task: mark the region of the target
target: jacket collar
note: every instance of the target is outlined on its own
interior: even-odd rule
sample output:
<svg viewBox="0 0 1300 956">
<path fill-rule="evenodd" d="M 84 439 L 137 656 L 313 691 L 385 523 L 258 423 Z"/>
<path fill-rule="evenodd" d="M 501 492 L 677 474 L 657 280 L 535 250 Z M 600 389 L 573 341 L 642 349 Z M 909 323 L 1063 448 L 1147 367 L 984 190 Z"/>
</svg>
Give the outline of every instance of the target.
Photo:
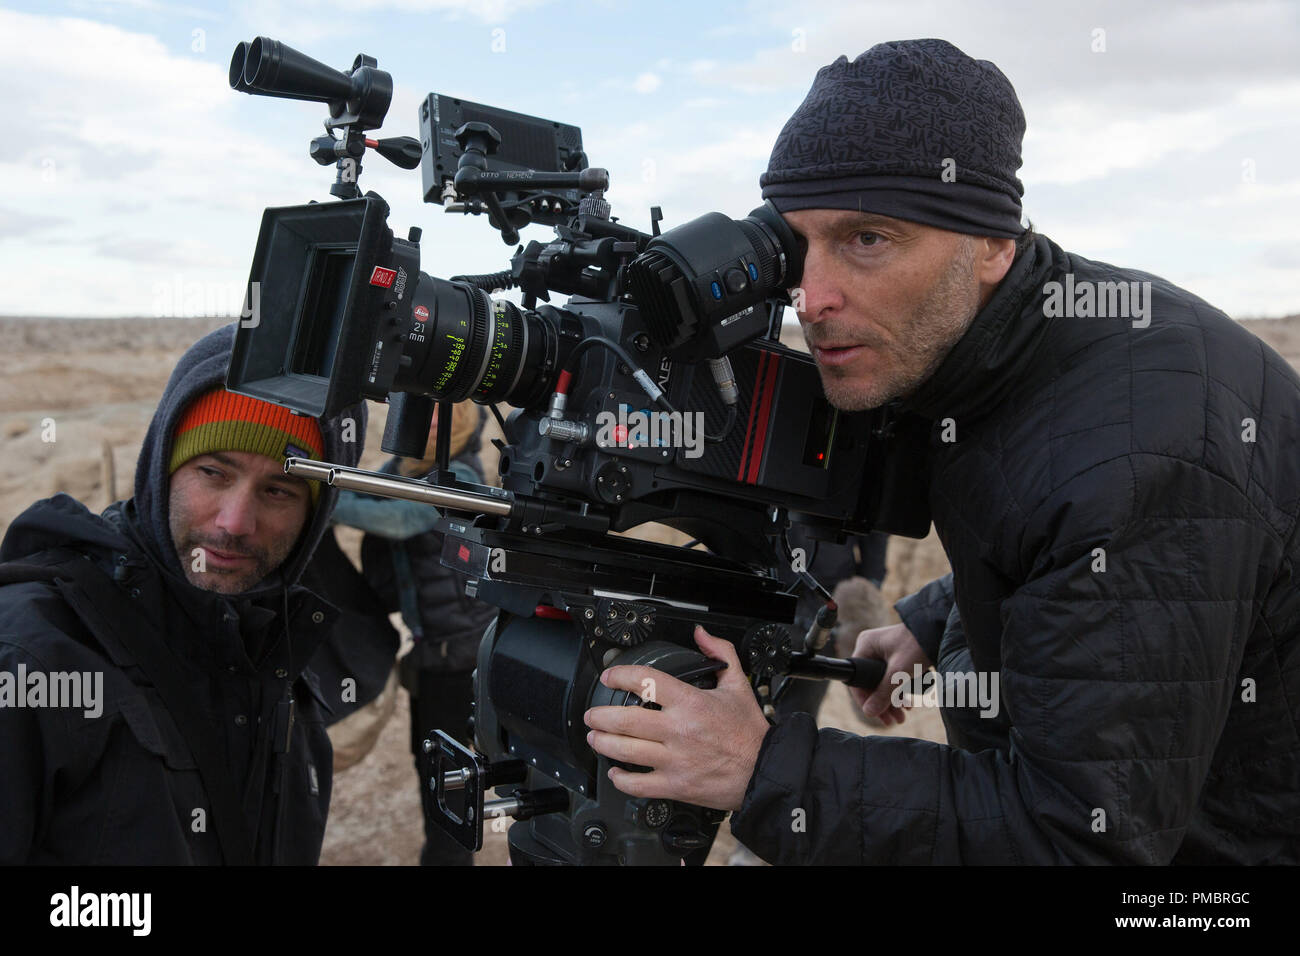
<svg viewBox="0 0 1300 956">
<path fill-rule="evenodd" d="M 195 628 L 187 633 L 205 636 L 193 649 L 204 656 L 219 650 L 210 644 L 211 635 L 225 633 L 220 622 L 235 618 L 244 644 L 261 645 L 261 636 L 272 628 L 287 630 L 292 646 L 293 659 L 306 661 L 319 641 L 320 628 L 305 629 L 292 626 L 301 615 L 320 611 L 330 623 L 338 617 L 338 610 L 304 585 L 286 583 L 281 569 L 277 569 L 256 591 L 227 595 L 194 587 L 179 570 L 160 560 L 149 547 L 150 538 L 140 527 L 132 500 L 113 505 L 104 516 L 121 530 L 134 551 L 124 562 L 126 573 L 135 570 L 153 579 L 157 586 L 165 590 Z M 233 648 L 224 648 L 226 656 L 233 652 Z"/>
<path fill-rule="evenodd" d="M 950 417 L 959 422 L 969 423 L 988 414 L 1032 366 L 1032 360 L 1049 322 L 1035 303 L 1041 303 L 1043 285 L 1053 274 L 1063 268 L 1064 253 L 1046 237 L 1040 236 L 1018 257 L 990 299 L 929 379 L 902 401 L 902 407 L 934 421 Z"/>
</svg>

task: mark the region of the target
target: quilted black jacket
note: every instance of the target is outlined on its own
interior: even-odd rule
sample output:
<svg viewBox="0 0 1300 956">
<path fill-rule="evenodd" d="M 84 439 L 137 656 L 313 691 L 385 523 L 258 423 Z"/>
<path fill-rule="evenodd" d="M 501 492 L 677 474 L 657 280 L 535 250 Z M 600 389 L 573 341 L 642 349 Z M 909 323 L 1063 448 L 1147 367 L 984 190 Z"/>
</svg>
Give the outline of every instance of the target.
<svg viewBox="0 0 1300 956">
<path fill-rule="evenodd" d="M 944 710 L 951 745 L 817 729 L 803 714 L 770 730 L 732 831 L 768 861 L 783 863 L 1300 863 L 1300 589 L 1293 580 L 1300 473 L 1300 379 L 1277 353 L 1203 301 L 1157 277 L 1083 259 L 1040 237 L 1021 256 L 941 367 L 905 404 L 933 421 L 929 504 L 954 574 L 899 604 L 900 613 L 941 671 L 998 675 L 997 717 L 981 717 L 978 704 Z M 1150 324 L 1122 318 L 1045 317 L 1045 284 L 1069 275 L 1074 283 L 1151 282 Z"/>
</svg>

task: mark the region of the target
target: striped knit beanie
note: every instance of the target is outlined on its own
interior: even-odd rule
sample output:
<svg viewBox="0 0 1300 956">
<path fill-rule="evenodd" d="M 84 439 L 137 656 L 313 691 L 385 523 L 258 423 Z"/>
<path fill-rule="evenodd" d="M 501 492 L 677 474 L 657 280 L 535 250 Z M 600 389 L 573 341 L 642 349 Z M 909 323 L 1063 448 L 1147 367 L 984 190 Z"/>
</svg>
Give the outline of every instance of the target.
<svg viewBox="0 0 1300 956">
<path fill-rule="evenodd" d="M 230 392 L 219 386 L 194 400 L 181 417 L 175 429 L 169 465 L 169 476 L 193 457 L 220 451 L 240 451 L 264 455 L 278 462 L 290 456 L 318 460 L 323 458 L 324 440 L 315 418 L 295 415 L 281 406 Z M 314 506 L 319 496 L 319 482 L 308 481 Z"/>
</svg>

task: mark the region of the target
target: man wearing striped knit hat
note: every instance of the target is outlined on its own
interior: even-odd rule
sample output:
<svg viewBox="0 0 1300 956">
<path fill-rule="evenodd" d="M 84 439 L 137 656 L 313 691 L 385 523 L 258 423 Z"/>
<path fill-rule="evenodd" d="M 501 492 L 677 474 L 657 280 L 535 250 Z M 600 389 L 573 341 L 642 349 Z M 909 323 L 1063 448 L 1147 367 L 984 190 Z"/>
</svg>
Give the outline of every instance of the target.
<svg viewBox="0 0 1300 956">
<path fill-rule="evenodd" d="M 316 863 L 331 791 L 331 750 L 324 726 L 340 696 L 305 665 L 339 627 L 357 631 L 353 596 L 336 587 L 309 589 L 300 581 L 327 530 L 337 492 L 284 474 L 283 460 L 292 456 L 356 465 L 364 439 L 365 414 L 359 406 L 319 422 L 223 389 L 234 335 L 233 324 L 207 335 L 186 352 L 171 376 L 140 451 L 133 496 L 96 515 L 66 494 L 39 501 L 12 522 L 0 549 L 0 775 L 0 864 L 226 864 Z"/>
<path fill-rule="evenodd" d="M 319 484 L 287 476 L 282 472 L 285 457 L 321 459 L 323 447 L 321 431 L 315 419 L 295 416 L 280 406 L 226 391 L 220 385 L 191 402 L 175 428 L 168 470 L 170 477 L 169 529 L 178 556 L 190 555 L 195 560 L 179 562 L 189 581 L 197 587 L 226 594 L 239 594 L 266 579 L 287 558 L 319 497 Z"/>
</svg>

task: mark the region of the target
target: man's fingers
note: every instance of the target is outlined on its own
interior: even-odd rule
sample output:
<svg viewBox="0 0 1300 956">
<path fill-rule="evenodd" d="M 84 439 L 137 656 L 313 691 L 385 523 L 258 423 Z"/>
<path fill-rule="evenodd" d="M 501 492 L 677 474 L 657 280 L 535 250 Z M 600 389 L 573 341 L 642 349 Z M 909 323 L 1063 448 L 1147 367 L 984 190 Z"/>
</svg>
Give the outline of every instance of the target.
<svg viewBox="0 0 1300 956">
<path fill-rule="evenodd" d="M 890 706 L 890 696 L 895 686 L 890 679 L 893 675 L 886 661 L 886 667 L 880 682 L 873 689 L 851 688 L 855 700 L 864 714 L 870 717 L 879 717 Z M 861 633 L 854 652 L 854 658 L 885 660 L 885 655 L 878 651 L 872 632 Z"/>
<path fill-rule="evenodd" d="M 662 671 L 642 665 L 616 665 L 605 670 L 600 679 L 607 687 L 635 692 L 644 702 L 654 702 L 666 707 L 683 694 L 697 689 Z M 734 645 L 730 641 L 712 636 L 700 626 L 695 628 L 695 640 L 701 651 L 710 659 L 722 661 L 728 666 L 716 676 L 719 687 L 748 683 Z"/>
<path fill-rule="evenodd" d="M 886 655 L 879 646 L 880 628 L 862 630 L 856 637 L 854 649 L 851 656 L 858 658 L 879 658 L 883 659 Z"/>
<path fill-rule="evenodd" d="M 601 682 L 610 688 L 630 691 L 640 697 L 643 702 L 652 702 L 666 705 L 678 696 L 680 692 L 688 686 L 665 672 L 642 665 L 618 665 L 606 669 L 601 676 Z"/>
<path fill-rule="evenodd" d="M 710 659 L 724 661 L 728 667 L 717 675 L 717 684 L 720 688 L 725 684 L 732 684 L 738 681 L 748 684 L 739 660 L 735 646 L 732 642 L 711 635 L 702 626 L 697 625 L 694 632 L 694 637 L 698 647 Z"/>
<path fill-rule="evenodd" d="M 887 672 L 879 685 L 866 696 L 862 709 L 865 714 L 870 717 L 879 717 L 883 719 L 883 715 L 891 709 L 891 697 L 899 686 L 891 681 L 892 673 Z"/>
<path fill-rule="evenodd" d="M 641 773 L 628 771 L 617 767 L 611 767 L 608 773 L 609 779 L 618 790 L 631 797 L 648 798 L 657 798 L 665 796 L 666 792 L 662 787 L 662 773 Z"/>
<path fill-rule="evenodd" d="M 880 720 L 886 726 L 894 726 L 902 723 L 905 717 L 905 711 L 890 704 L 884 710 L 877 714 L 869 712 L 864 705 L 858 706 L 864 716 Z"/>
<path fill-rule="evenodd" d="M 883 680 L 872 691 L 854 690 L 853 695 L 855 701 L 866 716 L 880 719 L 891 725 L 902 722 L 902 710 L 896 703 L 900 685 L 897 679 L 900 674 L 910 676 L 918 648 L 910 632 L 902 625 L 890 625 L 885 627 L 868 629 L 858 633 L 852 657 L 882 660 L 886 663 Z"/>
<path fill-rule="evenodd" d="M 615 734 L 592 730 L 587 734 L 587 741 L 594 751 L 613 760 L 654 768 L 662 765 L 668 757 L 667 748 L 661 743 Z"/>
<path fill-rule="evenodd" d="M 910 679 L 911 673 L 904 669 L 900 660 L 887 660 L 884 675 L 878 685 L 865 696 L 861 708 L 866 716 L 879 718 L 888 721 L 891 712 L 895 715 L 902 712 L 895 702 L 906 686 L 906 681 L 901 680 L 904 676 Z"/>
<path fill-rule="evenodd" d="M 594 730 L 652 741 L 664 741 L 669 728 L 668 719 L 662 712 L 636 706 L 611 705 L 591 708 L 584 715 L 584 721 L 588 727 Z"/>
<path fill-rule="evenodd" d="M 865 716 L 881 719 L 888 727 L 902 722 L 902 710 L 892 702 L 898 684 L 892 680 L 896 673 L 909 673 L 901 656 L 891 652 L 891 644 L 885 639 L 897 632 L 896 626 L 861 631 L 856 640 L 852 657 L 881 660 L 886 662 L 885 671 L 880 683 L 874 689 L 850 688 L 854 701 Z"/>
</svg>

